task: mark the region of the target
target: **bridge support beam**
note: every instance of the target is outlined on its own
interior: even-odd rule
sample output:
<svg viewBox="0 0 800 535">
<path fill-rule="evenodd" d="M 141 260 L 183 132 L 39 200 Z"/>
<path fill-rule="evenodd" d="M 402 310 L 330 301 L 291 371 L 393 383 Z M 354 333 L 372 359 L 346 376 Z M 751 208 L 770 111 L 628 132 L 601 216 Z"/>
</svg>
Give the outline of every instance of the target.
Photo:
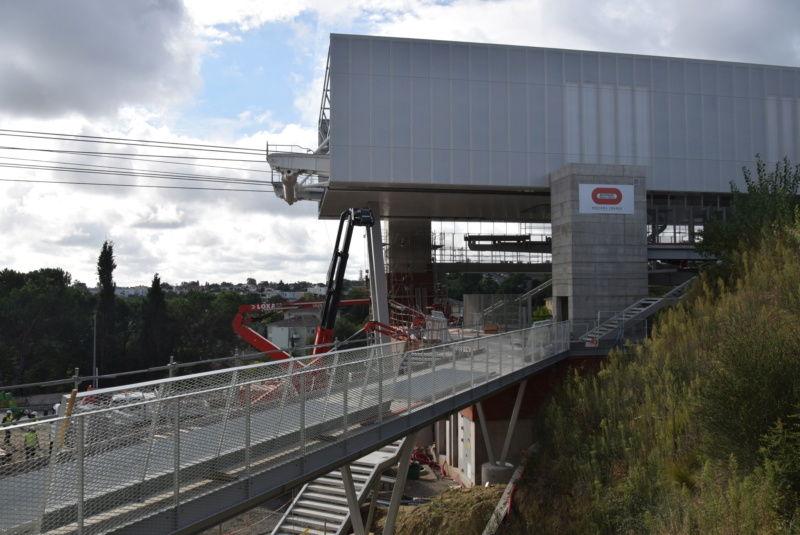
<svg viewBox="0 0 800 535">
<path fill-rule="evenodd" d="M 370 284 L 370 294 L 372 305 L 373 320 L 387 325 L 391 324 L 389 313 L 385 264 L 384 260 L 381 224 L 377 207 L 372 207 L 374 222 L 373 227 L 367 227 L 369 264 L 371 277 Z M 388 335 L 378 334 L 381 343 L 390 342 Z"/>
<path fill-rule="evenodd" d="M 356 494 L 354 482 L 349 464 L 341 467 L 340 471 L 342 475 L 344 488 L 348 505 L 352 527 L 355 535 L 366 535 L 360 512 L 360 508 Z"/>
<path fill-rule="evenodd" d="M 398 471 L 392 494 L 383 532 L 384 535 L 394 535 L 395 524 L 407 478 L 409 464 L 416 438 L 416 431 L 406 437 L 401 451 L 399 456 Z"/>
</svg>

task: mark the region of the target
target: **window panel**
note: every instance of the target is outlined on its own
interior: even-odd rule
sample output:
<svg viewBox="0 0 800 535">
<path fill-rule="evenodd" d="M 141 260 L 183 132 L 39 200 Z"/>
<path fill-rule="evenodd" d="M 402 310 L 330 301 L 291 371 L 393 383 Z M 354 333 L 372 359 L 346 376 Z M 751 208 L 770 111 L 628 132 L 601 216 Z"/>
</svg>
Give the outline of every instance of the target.
<svg viewBox="0 0 800 535">
<path fill-rule="evenodd" d="M 736 139 L 736 158 L 741 159 L 754 158 L 754 153 L 752 150 L 750 134 L 751 133 L 750 106 L 750 100 L 745 98 L 736 98 L 735 103 Z"/>
<path fill-rule="evenodd" d="M 747 66 L 735 66 L 733 71 L 734 79 L 733 83 L 734 87 L 734 95 L 737 97 L 749 97 L 749 75 Z"/>
<path fill-rule="evenodd" d="M 547 85 L 556 85 L 560 86 L 563 82 L 563 56 L 561 52 L 555 51 L 547 51 L 546 55 L 547 75 Z"/>
<path fill-rule="evenodd" d="M 651 63 L 650 59 L 638 58 L 635 61 L 635 85 L 639 87 L 645 87 L 652 88 L 651 69 Z"/>
<path fill-rule="evenodd" d="M 390 72 L 390 42 L 382 39 L 373 39 L 371 42 L 372 46 L 371 55 L 371 72 L 375 75 L 388 75 Z"/>
<path fill-rule="evenodd" d="M 490 149 L 498 151 L 508 151 L 509 145 L 509 113 L 507 83 L 491 83 L 489 88 L 490 92 L 490 120 L 489 125 L 491 132 Z"/>
<path fill-rule="evenodd" d="M 527 151 L 545 153 L 548 145 L 547 140 L 547 100 L 544 86 L 540 85 L 534 85 L 527 88 L 527 107 L 528 113 L 527 120 L 528 142 Z"/>
<path fill-rule="evenodd" d="M 386 147 L 390 146 L 390 105 L 389 101 L 390 91 L 389 76 L 372 76 L 371 101 L 371 134 L 370 144 Z"/>
<path fill-rule="evenodd" d="M 659 92 L 652 94 L 653 106 L 653 145 L 655 152 L 654 156 L 659 157 L 667 157 L 670 155 L 669 150 L 669 139 L 668 135 L 669 129 L 669 107 L 667 93 Z"/>
<path fill-rule="evenodd" d="M 371 60 L 370 53 L 370 39 L 352 38 L 350 44 L 350 72 L 354 74 L 370 74 L 370 64 Z"/>
<path fill-rule="evenodd" d="M 687 154 L 688 158 L 695 159 L 703 158 L 703 136 L 702 109 L 702 97 L 698 94 L 690 94 L 686 96 L 687 138 Z"/>
<path fill-rule="evenodd" d="M 431 56 L 431 76 L 434 78 L 450 79 L 450 48 L 448 44 L 432 43 L 430 48 Z"/>
<path fill-rule="evenodd" d="M 590 158 L 581 160 L 588 163 L 595 163 L 598 161 L 596 157 L 599 152 L 598 127 L 598 89 L 596 85 L 586 85 L 582 87 L 582 129 L 582 154 Z"/>
<path fill-rule="evenodd" d="M 673 158 L 686 158 L 686 114 L 685 95 L 681 94 L 671 94 L 669 99 L 670 107 L 669 111 L 670 115 L 670 156 Z"/>
<path fill-rule="evenodd" d="M 603 163 L 614 163 L 617 151 L 616 120 L 615 122 L 616 112 L 615 105 L 616 95 L 613 87 L 604 86 L 600 88 L 600 120 L 601 136 L 600 140 L 601 146 L 601 154 L 606 158 L 610 158 Z"/>
<path fill-rule="evenodd" d="M 546 86 L 546 100 L 547 150 L 548 153 L 562 153 L 564 149 L 564 108 L 562 88 L 555 86 Z"/>
<path fill-rule="evenodd" d="M 411 55 L 412 76 L 416 77 L 429 78 L 430 76 L 430 44 L 426 43 L 412 42 Z"/>
<path fill-rule="evenodd" d="M 680 60 L 672 60 L 668 62 L 669 68 L 669 87 L 671 92 L 681 93 L 685 92 L 684 77 L 684 62 Z"/>
<path fill-rule="evenodd" d="M 503 152 L 491 151 L 490 170 L 491 184 L 497 186 L 504 186 L 509 185 L 510 180 L 509 175 L 509 167 L 508 152 Z"/>
<path fill-rule="evenodd" d="M 511 110 L 509 117 L 509 149 L 513 151 L 525 152 L 527 145 L 527 125 L 528 107 L 526 86 L 522 84 L 509 84 L 509 110 Z"/>
<path fill-rule="evenodd" d="M 450 48 L 451 67 L 451 77 L 455 79 L 464 80 L 468 80 L 470 75 L 469 62 L 469 47 L 465 45 L 452 44 Z"/>
<path fill-rule="evenodd" d="M 482 81 L 488 80 L 488 48 L 485 46 L 474 45 L 470 47 L 470 79 Z"/>
<path fill-rule="evenodd" d="M 599 81 L 599 71 L 598 58 L 596 54 L 584 53 L 582 56 L 583 63 L 582 68 L 582 82 L 585 83 L 597 84 Z"/>
<path fill-rule="evenodd" d="M 621 56 L 617 58 L 618 81 L 619 85 L 634 86 L 634 78 L 633 59 L 629 57 L 623 57 Z"/>
<path fill-rule="evenodd" d="M 685 62 L 685 89 L 687 93 L 698 94 L 702 93 L 702 83 L 701 66 L 699 62 Z"/>
<path fill-rule="evenodd" d="M 450 148 L 451 142 L 450 122 L 451 112 L 458 111 L 452 108 L 450 81 L 445 79 L 431 79 L 431 110 L 432 146 L 435 148 L 445 149 Z"/>
<path fill-rule="evenodd" d="M 489 146 L 489 130 L 486 126 L 490 124 L 490 103 L 489 86 L 488 82 L 479 82 L 475 81 L 470 83 L 470 105 L 468 109 L 470 116 L 470 123 L 475 126 L 471 130 L 470 148 L 473 150 L 486 150 Z"/>
<path fill-rule="evenodd" d="M 531 84 L 546 84 L 545 55 L 543 50 L 526 50 L 526 63 L 527 61 L 526 78 L 527 82 Z"/>
<path fill-rule="evenodd" d="M 617 127 L 619 135 L 618 151 L 621 161 L 632 161 L 634 154 L 634 116 L 633 91 L 621 87 L 617 92 Z"/>
<path fill-rule="evenodd" d="M 516 83 L 524 83 L 526 80 L 526 61 L 525 50 L 520 48 L 512 48 L 508 50 L 508 81 Z"/>
<path fill-rule="evenodd" d="M 579 83 L 581 80 L 581 72 L 580 55 L 576 53 L 564 53 L 564 81 L 568 83 Z"/>
<path fill-rule="evenodd" d="M 426 78 L 412 78 L 412 147 L 431 147 L 431 107 L 430 80 Z"/>
<path fill-rule="evenodd" d="M 600 80 L 602 84 L 616 85 L 617 81 L 617 77 L 616 56 L 604 54 L 600 56 Z"/>
<path fill-rule="evenodd" d="M 667 60 L 655 59 L 650 63 L 652 64 L 653 90 L 658 91 L 665 92 L 669 90 L 669 76 L 668 65 Z"/>
<path fill-rule="evenodd" d="M 709 95 L 717 95 L 717 68 L 716 64 L 710 63 L 702 63 L 702 79 L 703 93 Z"/>
<path fill-rule="evenodd" d="M 507 49 L 500 47 L 491 47 L 489 50 L 489 58 L 490 80 L 496 82 L 506 82 L 508 79 L 508 66 Z"/>
<path fill-rule="evenodd" d="M 703 147 L 705 158 L 719 159 L 719 118 L 717 97 L 709 95 L 703 97 L 702 126 L 703 124 Z"/>
<path fill-rule="evenodd" d="M 581 124 L 580 119 L 581 115 L 580 104 L 580 87 L 576 84 L 567 84 L 565 88 L 565 128 L 566 150 L 568 160 L 574 162 L 580 162 L 579 156 L 581 153 L 580 146 L 581 130 Z"/>
<path fill-rule="evenodd" d="M 718 65 L 717 72 L 718 77 L 717 84 L 718 91 L 720 96 L 733 96 L 733 71 L 731 65 Z"/>
<path fill-rule="evenodd" d="M 418 148 L 412 150 L 413 182 L 417 184 L 424 183 L 432 183 L 431 166 L 431 149 Z"/>
<path fill-rule="evenodd" d="M 396 147 L 411 147 L 411 86 L 410 79 L 405 77 L 392 77 L 391 94 L 391 118 L 390 127 L 392 139 L 392 145 Z"/>
<path fill-rule="evenodd" d="M 470 108 L 469 82 L 459 80 L 455 80 L 451 82 L 452 108 L 452 114 L 451 118 L 452 122 L 452 147 L 458 149 L 469 149 L 470 143 L 469 135 L 470 125 L 469 106 Z"/>
</svg>

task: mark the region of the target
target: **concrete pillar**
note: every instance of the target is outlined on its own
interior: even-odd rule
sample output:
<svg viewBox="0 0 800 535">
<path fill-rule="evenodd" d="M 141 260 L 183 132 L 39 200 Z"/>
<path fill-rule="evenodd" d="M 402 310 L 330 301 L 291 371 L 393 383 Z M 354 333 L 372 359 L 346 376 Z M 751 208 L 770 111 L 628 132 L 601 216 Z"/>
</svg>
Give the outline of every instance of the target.
<svg viewBox="0 0 800 535">
<path fill-rule="evenodd" d="M 573 321 L 573 333 L 576 337 L 595 325 L 599 313 L 605 319 L 647 296 L 646 192 L 645 167 L 595 164 L 569 164 L 550 174 L 552 224 L 553 300 L 555 319 Z"/>
<path fill-rule="evenodd" d="M 387 264 L 389 298 L 423 312 L 433 304 L 434 281 L 431 250 L 431 233 L 430 220 L 404 220 L 393 219 L 387 221 L 388 235 Z"/>
</svg>

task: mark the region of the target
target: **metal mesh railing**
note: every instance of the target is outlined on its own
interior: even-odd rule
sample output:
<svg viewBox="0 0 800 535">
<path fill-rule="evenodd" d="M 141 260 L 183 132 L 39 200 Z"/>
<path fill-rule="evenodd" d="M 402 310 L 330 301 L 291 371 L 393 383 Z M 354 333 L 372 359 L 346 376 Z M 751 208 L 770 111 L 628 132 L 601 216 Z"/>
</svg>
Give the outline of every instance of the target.
<svg viewBox="0 0 800 535">
<path fill-rule="evenodd" d="M 202 496 L 321 453 L 330 444 L 411 414 L 568 349 L 568 323 L 541 325 L 534 328 L 409 351 L 399 342 L 326 354 L 307 367 L 308 358 L 260 364 L 81 393 L 63 401 L 58 418 L 19 422 L 3 429 L 10 435 L 9 458 L 4 457 L 0 469 L 0 487 L 3 497 L 0 533 L 106 533 L 187 503 Z"/>
</svg>

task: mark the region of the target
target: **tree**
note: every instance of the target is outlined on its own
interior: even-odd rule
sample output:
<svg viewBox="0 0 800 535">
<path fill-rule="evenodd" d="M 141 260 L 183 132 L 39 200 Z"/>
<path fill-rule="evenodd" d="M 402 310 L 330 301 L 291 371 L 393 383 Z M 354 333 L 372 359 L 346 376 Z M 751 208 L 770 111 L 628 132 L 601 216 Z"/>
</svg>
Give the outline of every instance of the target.
<svg viewBox="0 0 800 535">
<path fill-rule="evenodd" d="M 57 268 L 47 268 L 25 274 L 7 270 L 0 272 L 0 360 L 0 384 L 29 383 L 63 378 L 67 373 L 71 374 L 75 366 L 88 369 L 88 358 L 91 354 L 91 310 L 94 305 L 94 298 L 89 293 L 70 286 L 71 277 L 69 273 Z"/>
<path fill-rule="evenodd" d="M 113 242 L 106 240 L 101 249 L 97 264 L 97 271 L 100 289 L 97 310 L 97 366 L 104 373 L 114 371 L 116 366 L 115 357 L 115 292 L 116 286 L 113 279 L 113 272 L 117 266 L 114 259 Z"/>
<path fill-rule="evenodd" d="M 497 293 L 504 294 L 520 294 L 524 293 L 529 289 L 530 283 L 530 277 L 522 273 L 514 273 L 502 281 L 499 286 Z"/>
<path fill-rule="evenodd" d="M 706 221 L 702 233 L 702 241 L 696 245 L 697 250 L 705 256 L 719 259 L 726 264 L 730 264 L 734 254 L 741 249 L 754 249 L 764 238 L 769 239 L 791 227 L 800 199 L 798 192 L 800 185 L 800 164 L 793 168 L 787 157 L 778 162 L 773 171 L 767 171 L 765 164 L 757 154 L 757 176 L 754 180 L 748 168 L 743 168 L 746 192 L 740 191 L 734 182 L 731 182 L 732 199 L 730 209 L 730 217 L 726 220 L 714 219 Z"/>
<path fill-rule="evenodd" d="M 142 353 L 142 366 L 147 367 L 166 364 L 172 350 L 170 338 L 170 327 L 165 295 L 159 274 L 155 274 L 145 299 L 142 311 L 141 349 Z"/>
</svg>

